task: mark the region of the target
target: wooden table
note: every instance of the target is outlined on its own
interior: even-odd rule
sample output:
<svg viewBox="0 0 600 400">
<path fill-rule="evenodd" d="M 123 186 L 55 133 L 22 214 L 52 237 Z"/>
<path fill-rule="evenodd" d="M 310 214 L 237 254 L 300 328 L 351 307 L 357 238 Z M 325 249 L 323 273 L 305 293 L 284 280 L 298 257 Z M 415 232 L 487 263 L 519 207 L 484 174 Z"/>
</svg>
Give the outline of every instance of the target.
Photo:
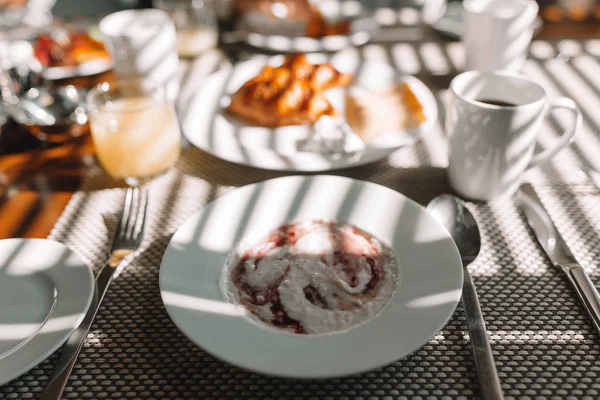
<svg viewBox="0 0 600 400">
<path fill-rule="evenodd" d="M 74 192 L 78 190 L 90 165 L 95 163 L 94 149 L 88 128 L 81 136 L 59 145 L 41 146 L 31 137 L 25 127 L 18 126 L 14 121 L 10 121 L 0 129 L 0 141 L 5 144 L 4 151 L 10 154 L 0 155 L 0 222 L 0 239 L 15 237 L 32 238 L 44 238 L 49 234 Z M 115 79 L 111 71 L 88 78 L 77 78 L 54 82 L 57 86 L 70 84 L 90 88 L 98 83 Z"/>
<path fill-rule="evenodd" d="M 46 149 L 40 148 L 0 156 L 0 239 L 13 237 L 36 238 L 43 238 L 48 235 L 73 194 L 80 186 L 90 165 L 96 162 L 93 146 L 88 132 L 82 136 L 62 145 Z M 600 24 L 580 26 L 574 24 L 558 25 L 546 26 L 539 38 L 546 39 L 600 37 Z M 56 84 L 74 84 L 80 86 L 90 87 L 99 82 L 114 79 L 110 72 L 90 78 L 80 78 L 60 82 Z M 25 135 L 14 123 L 4 127 L 4 135 L 9 130 L 11 135 Z"/>
</svg>

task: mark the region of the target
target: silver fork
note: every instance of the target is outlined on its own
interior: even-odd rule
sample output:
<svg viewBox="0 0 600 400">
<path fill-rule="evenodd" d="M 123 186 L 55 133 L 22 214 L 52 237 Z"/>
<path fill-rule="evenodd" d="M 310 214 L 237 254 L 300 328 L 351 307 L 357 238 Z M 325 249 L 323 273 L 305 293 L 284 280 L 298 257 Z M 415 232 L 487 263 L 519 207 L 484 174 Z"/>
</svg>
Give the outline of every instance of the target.
<svg viewBox="0 0 600 400">
<path fill-rule="evenodd" d="M 147 194 L 137 187 L 128 189 L 118 225 L 112 241 L 110 252 L 110 258 L 98 274 L 96 278 L 96 289 L 92 303 L 81 324 L 68 339 L 55 368 L 39 400 L 59 400 L 91 326 L 106 293 L 112 281 L 114 272 L 124 258 L 134 252 L 140 245 L 142 241 L 146 222 L 147 200 Z"/>
</svg>

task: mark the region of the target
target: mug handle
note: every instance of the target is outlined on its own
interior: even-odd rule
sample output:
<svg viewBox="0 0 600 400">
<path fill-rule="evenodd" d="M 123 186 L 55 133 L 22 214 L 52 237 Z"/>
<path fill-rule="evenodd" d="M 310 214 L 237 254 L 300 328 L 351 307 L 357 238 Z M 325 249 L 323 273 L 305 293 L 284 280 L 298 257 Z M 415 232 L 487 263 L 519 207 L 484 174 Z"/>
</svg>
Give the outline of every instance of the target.
<svg viewBox="0 0 600 400">
<path fill-rule="evenodd" d="M 558 142 L 553 146 L 534 156 L 529 165 L 528 170 L 538 166 L 552 157 L 561 150 L 569 145 L 574 141 L 576 132 L 578 131 L 582 123 L 582 114 L 577 104 L 572 99 L 565 97 L 559 97 L 552 101 L 546 113 L 546 118 L 553 109 L 566 109 L 572 111 L 575 117 L 574 122 L 570 128 L 565 131 Z"/>
</svg>

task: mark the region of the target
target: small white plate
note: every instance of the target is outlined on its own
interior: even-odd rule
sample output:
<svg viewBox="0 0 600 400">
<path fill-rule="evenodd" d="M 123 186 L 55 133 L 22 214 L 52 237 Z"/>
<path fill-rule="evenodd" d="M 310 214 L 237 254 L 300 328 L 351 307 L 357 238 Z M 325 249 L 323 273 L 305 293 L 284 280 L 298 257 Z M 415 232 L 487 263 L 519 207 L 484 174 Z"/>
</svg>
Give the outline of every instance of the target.
<svg viewBox="0 0 600 400">
<path fill-rule="evenodd" d="M 308 124 L 282 127 L 274 129 L 251 125 L 226 113 L 225 108 L 231 97 L 245 82 L 253 77 L 267 64 L 277 65 L 282 63 L 284 57 L 261 58 L 243 62 L 232 67 L 228 66 L 207 77 L 186 106 L 181 116 L 182 130 L 187 139 L 197 147 L 219 158 L 242 165 L 271 170 L 313 172 L 333 170 L 366 164 L 385 158 L 401 147 L 415 144 L 426 133 L 432 129 L 437 120 L 438 107 L 434 95 L 421 81 L 414 77 L 400 75 L 389 65 L 377 62 L 361 61 L 354 52 L 341 52 L 328 59 L 323 54 L 310 54 L 307 59 L 314 63 L 330 62 L 340 71 L 354 73 L 353 85 L 371 88 L 383 88 L 396 82 L 404 81 L 408 83 L 423 107 L 426 121 L 414 128 L 383 137 L 378 141 L 368 144 L 362 153 L 348 157 L 333 157 L 323 154 L 298 150 L 298 144 L 309 136 L 311 129 Z M 330 93 L 337 97 L 342 97 L 344 91 L 335 89 Z M 332 103 L 339 109 L 343 103 L 343 97 Z"/>
<path fill-rule="evenodd" d="M 321 378 L 348 375 L 365 371 L 390 363 L 413 352 L 423 345 L 446 324 L 461 296 L 463 272 L 458 250 L 446 230 L 424 208 L 401 194 L 383 186 L 342 177 L 320 175 L 284 177 L 240 188 L 217 199 L 187 221 L 174 235 L 162 260 L 160 271 L 160 287 L 162 299 L 172 320 L 189 339 L 211 354 L 229 363 L 254 371 L 271 375 L 299 378 Z M 388 305 L 373 319 L 346 332 L 325 336 L 294 335 L 263 327 L 249 319 L 244 308 L 228 302 L 220 289 L 219 281 L 227 260 L 242 239 L 250 237 L 257 238 L 287 223 L 310 219 L 336 220 L 349 223 L 372 234 L 394 250 L 401 274 L 400 284 Z"/>
<path fill-rule="evenodd" d="M 89 76 L 99 74 L 110 70 L 113 66 L 113 61 L 110 59 L 100 59 L 98 60 L 94 60 L 80 64 L 76 66 L 67 66 L 47 67 L 42 72 L 43 78 L 50 80 L 56 80 L 77 77 Z"/>
<path fill-rule="evenodd" d="M 247 12 L 236 26 L 236 35 L 240 35 L 241 39 L 255 47 L 280 53 L 291 52 L 314 52 L 337 51 L 350 47 L 363 45 L 369 42 L 380 28 L 372 14 L 360 9 L 352 8 L 340 9 L 339 18 L 351 21 L 349 35 L 333 35 L 320 38 L 312 38 L 305 35 L 306 24 L 299 22 L 292 22 L 284 19 L 278 20 L 257 12 Z"/>
<path fill-rule="evenodd" d="M 81 322 L 90 305 L 94 289 L 94 281 L 92 272 L 88 266 L 77 254 L 61 243 L 40 239 L 8 239 L 0 241 L 0 386 L 28 371 L 44 360 L 60 347 Z"/>
</svg>

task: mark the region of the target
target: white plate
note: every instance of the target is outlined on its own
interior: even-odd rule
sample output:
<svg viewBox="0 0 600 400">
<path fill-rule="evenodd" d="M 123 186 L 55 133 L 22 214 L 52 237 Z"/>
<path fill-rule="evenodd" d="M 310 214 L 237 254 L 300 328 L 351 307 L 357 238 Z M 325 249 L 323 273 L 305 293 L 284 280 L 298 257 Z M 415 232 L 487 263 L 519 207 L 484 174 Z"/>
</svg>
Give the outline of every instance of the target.
<svg viewBox="0 0 600 400">
<path fill-rule="evenodd" d="M 409 85 L 423 106 L 427 120 L 414 128 L 383 137 L 378 141 L 369 144 L 362 153 L 354 156 L 337 158 L 317 153 L 298 151 L 297 146 L 299 141 L 307 138 L 310 132 L 310 125 L 289 126 L 274 129 L 254 126 L 227 114 L 224 108 L 228 103 L 229 97 L 247 81 L 254 76 L 268 63 L 275 65 L 281 64 L 283 57 L 263 58 L 243 62 L 233 67 L 225 67 L 207 78 L 184 109 L 182 116 L 182 131 L 190 142 L 200 149 L 225 160 L 243 165 L 272 170 L 313 172 L 331 170 L 366 164 L 385 158 L 402 146 L 413 145 L 436 124 L 438 110 L 434 95 L 421 81 L 412 76 L 400 76 L 390 65 L 374 62 L 361 62 L 354 52 L 343 52 L 333 56 L 329 61 L 324 55 L 312 54 L 307 58 L 313 63 L 330 62 L 341 71 L 355 73 L 354 85 L 372 88 L 383 88 L 395 82 L 406 81 Z M 329 91 L 335 107 L 339 109 L 343 103 L 343 89 Z"/>
<path fill-rule="evenodd" d="M 162 299 L 171 318 L 180 330 L 192 341 L 214 356 L 245 369 L 272 375 L 299 378 L 324 378 L 358 373 L 390 363 L 413 352 L 423 345 L 446 324 L 460 298 L 463 273 L 458 250 L 446 230 L 423 208 L 403 195 L 383 186 L 342 177 L 320 175 L 284 177 L 240 188 L 217 199 L 187 221 L 174 235 L 163 258 L 160 271 L 160 287 Z M 235 250 L 239 241 L 249 236 L 257 238 L 289 222 L 308 219 L 333 219 L 354 225 L 374 235 L 394 250 L 400 269 L 400 284 L 387 307 L 375 318 L 346 332 L 325 336 L 292 335 L 265 328 L 249 320 L 244 308 L 227 302 L 219 287 L 219 280 L 228 256 Z"/>
<path fill-rule="evenodd" d="M 341 19 L 347 19 L 351 21 L 349 35 L 334 35 L 321 38 L 312 38 L 305 35 L 306 24 L 284 20 L 277 20 L 256 12 L 247 12 L 236 26 L 237 32 L 245 42 L 255 47 L 277 52 L 310 52 L 337 51 L 350 47 L 363 45 L 369 42 L 379 29 L 379 27 L 372 14 L 360 9 L 349 8 L 340 10 Z"/>
<path fill-rule="evenodd" d="M 86 263 L 75 253 L 61 243 L 40 239 L 8 239 L 0 241 L 0 386 L 34 367 L 49 356 L 60 347 L 80 323 L 91 303 L 94 287 L 93 275 Z"/>
<path fill-rule="evenodd" d="M 89 76 L 105 72 L 111 69 L 113 65 L 112 59 L 100 59 L 98 60 L 94 60 L 80 64 L 76 66 L 66 66 L 48 67 L 43 70 L 42 74 L 45 79 L 54 80 L 78 77 Z"/>
</svg>

